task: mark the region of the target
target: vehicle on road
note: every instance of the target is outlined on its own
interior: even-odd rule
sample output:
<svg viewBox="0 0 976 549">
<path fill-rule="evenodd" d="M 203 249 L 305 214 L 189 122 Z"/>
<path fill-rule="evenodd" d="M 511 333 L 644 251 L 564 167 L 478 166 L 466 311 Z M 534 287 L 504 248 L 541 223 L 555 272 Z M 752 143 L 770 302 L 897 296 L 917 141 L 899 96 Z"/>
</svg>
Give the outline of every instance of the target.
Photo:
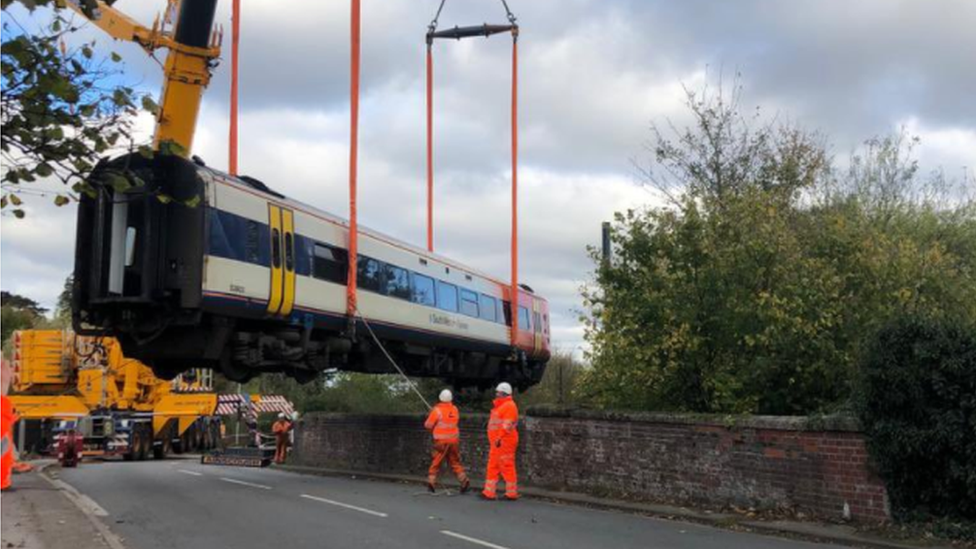
<svg viewBox="0 0 976 549">
<path fill-rule="evenodd" d="M 163 458 L 169 453 L 210 449 L 218 443 L 220 434 L 219 397 L 212 391 L 212 371 L 193 369 L 171 381 L 158 379 L 142 362 L 125 357 L 114 339 L 79 336 L 69 331 L 53 330 L 24 330 L 12 334 L 14 379 L 10 397 L 21 419 L 19 427 L 31 432 L 40 450 L 53 451 L 61 435 L 76 434 L 84 439 L 84 456 L 121 456 L 127 459 Z"/>
</svg>

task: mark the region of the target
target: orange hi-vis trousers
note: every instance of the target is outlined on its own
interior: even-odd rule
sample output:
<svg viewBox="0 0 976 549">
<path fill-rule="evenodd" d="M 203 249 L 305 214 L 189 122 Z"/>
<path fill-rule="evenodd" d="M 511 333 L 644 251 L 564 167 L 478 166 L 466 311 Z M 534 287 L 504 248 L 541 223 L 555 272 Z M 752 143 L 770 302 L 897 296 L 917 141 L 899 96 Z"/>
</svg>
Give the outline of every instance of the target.
<svg viewBox="0 0 976 549">
<path fill-rule="evenodd" d="M 432 450 L 432 459 L 428 474 L 428 482 L 432 485 L 436 484 L 437 479 L 442 463 L 446 460 L 460 483 L 464 484 L 468 479 L 460 458 L 459 443 L 455 442 L 451 443 L 439 442 L 434 442 Z"/>
<path fill-rule="evenodd" d="M 482 495 L 489 499 L 496 499 L 497 486 L 499 475 L 504 479 L 506 486 L 506 498 L 514 500 L 518 498 L 517 476 L 515 462 L 515 455 L 519 439 L 517 427 L 518 421 L 518 409 L 511 396 L 505 396 L 494 399 L 487 429 L 488 440 L 490 445 L 489 458 L 485 478 L 485 483 Z"/>
<path fill-rule="evenodd" d="M 505 497 L 511 499 L 518 499 L 517 473 L 515 462 L 515 446 L 507 447 L 503 444 L 501 448 L 492 447 L 490 450 L 483 493 L 484 497 L 495 499 L 499 476 L 505 481 Z"/>
</svg>

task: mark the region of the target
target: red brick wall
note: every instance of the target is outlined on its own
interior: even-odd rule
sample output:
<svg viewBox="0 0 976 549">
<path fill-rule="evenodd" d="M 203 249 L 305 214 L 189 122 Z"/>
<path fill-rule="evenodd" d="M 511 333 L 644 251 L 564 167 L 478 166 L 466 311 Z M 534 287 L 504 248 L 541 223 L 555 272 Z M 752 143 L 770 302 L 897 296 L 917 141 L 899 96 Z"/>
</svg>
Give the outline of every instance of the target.
<svg viewBox="0 0 976 549">
<path fill-rule="evenodd" d="M 521 426 L 518 460 L 521 484 L 551 489 L 638 500 L 690 505 L 796 509 L 815 516 L 841 518 L 846 504 L 853 520 L 878 521 L 888 518 L 886 493 L 883 484 L 870 470 L 864 442 L 854 422 L 847 418 L 810 419 L 778 417 L 725 418 L 670 414 L 627 414 L 596 412 L 572 412 L 540 409 L 531 411 Z M 422 475 L 426 473 L 428 436 L 423 429 L 421 416 L 374 416 L 310 413 L 300 424 L 296 438 L 296 457 L 300 464 L 345 470 Z M 485 461 L 484 415 L 462 414 L 462 456 L 476 478 L 483 474 Z"/>
</svg>

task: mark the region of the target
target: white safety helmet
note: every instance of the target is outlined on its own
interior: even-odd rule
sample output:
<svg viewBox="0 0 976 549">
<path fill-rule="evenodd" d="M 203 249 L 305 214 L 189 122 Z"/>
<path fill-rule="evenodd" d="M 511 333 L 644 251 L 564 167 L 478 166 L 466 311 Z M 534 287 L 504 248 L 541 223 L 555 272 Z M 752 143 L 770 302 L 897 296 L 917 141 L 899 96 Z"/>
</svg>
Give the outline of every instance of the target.
<svg viewBox="0 0 976 549">
<path fill-rule="evenodd" d="M 278 415 L 278 419 L 284 419 L 286 416 L 287 415 L 283 412 L 280 412 Z"/>
<path fill-rule="evenodd" d="M 502 382 L 496 387 L 496 392 L 507 395 L 511 396 L 513 391 L 511 385 L 506 382 Z"/>
<path fill-rule="evenodd" d="M 296 422 L 299 416 L 299 415 L 297 411 L 293 411 L 291 415 L 291 419 Z"/>
<path fill-rule="evenodd" d="M 452 402 L 453 398 L 452 392 L 448 389 L 445 389 L 440 392 L 439 397 L 440 402 L 448 403 Z"/>
</svg>

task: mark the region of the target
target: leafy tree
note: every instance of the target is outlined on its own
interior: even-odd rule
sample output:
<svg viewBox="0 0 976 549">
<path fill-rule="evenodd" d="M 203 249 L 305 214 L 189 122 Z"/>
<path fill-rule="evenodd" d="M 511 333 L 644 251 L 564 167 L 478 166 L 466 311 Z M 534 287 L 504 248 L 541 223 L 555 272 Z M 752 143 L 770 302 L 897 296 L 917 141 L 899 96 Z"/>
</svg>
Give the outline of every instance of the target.
<svg viewBox="0 0 976 549">
<path fill-rule="evenodd" d="M 547 365 L 542 380 L 536 385 L 528 389 L 525 393 L 518 396 L 519 404 L 523 406 L 545 405 L 566 406 L 574 406 L 580 403 L 576 389 L 584 366 L 573 357 L 572 353 L 557 351 L 553 355 Z"/>
<path fill-rule="evenodd" d="M 0 340 L 5 345 L 14 331 L 33 328 L 44 320 L 44 314 L 48 311 L 32 299 L 5 291 L 1 291 L 0 296 Z"/>
<path fill-rule="evenodd" d="M 49 310 L 41 306 L 34 300 L 17 294 L 13 294 L 3 290 L 0 294 L 0 305 L 27 312 L 35 316 L 42 316 Z"/>
<path fill-rule="evenodd" d="M 65 281 L 63 289 L 58 298 L 55 311 L 55 318 L 66 326 L 70 326 L 72 313 L 71 303 L 72 299 L 73 275 L 69 275 Z"/>
<path fill-rule="evenodd" d="M 0 309 L 0 326 L 2 341 L 6 343 L 14 331 L 28 329 L 32 328 L 39 318 L 28 310 L 16 308 L 8 305 L 3 305 Z"/>
<path fill-rule="evenodd" d="M 68 47 L 71 36 L 78 28 L 58 10 L 52 11 L 49 23 L 31 29 L 22 24 L 12 8 L 13 0 L 3 0 L 2 51 L 2 117 L 2 140 L 0 146 L 3 161 L 1 209 L 10 208 L 17 218 L 25 216 L 22 206 L 25 195 L 47 195 L 49 191 L 30 185 L 45 180 L 54 180 L 63 184 L 63 190 L 51 191 L 55 205 L 64 205 L 83 192 L 92 193 L 92 187 L 85 181 L 98 161 L 113 147 L 132 143 L 132 125 L 139 106 L 154 112 L 157 108 L 150 98 L 121 83 L 118 66 L 122 58 L 113 52 L 107 60 L 97 57 L 93 42 Z M 115 184 L 129 186 L 128 182 L 117 174 L 105 173 Z M 32 10 L 37 5 L 52 3 L 48 1 L 18 2 Z"/>
<path fill-rule="evenodd" d="M 582 289 L 588 312 L 584 316 L 592 366 L 584 374 L 583 395 L 601 406 L 710 412 L 801 414 L 846 406 L 865 341 L 894 317 L 911 315 L 972 321 L 976 318 L 976 212 L 973 202 L 938 201 L 939 194 L 912 194 L 908 191 L 925 187 L 911 154 L 911 140 L 899 135 L 869 141 L 862 156 L 852 160 L 850 172 L 839 176 L 829 162 L 823 138 L 790 125 L 759 125 L 740 114 L 737 99 L 689 93 L 688 103 L 696 125 L 667 135 L 655 130 L 654 165 L 643 172 L 648 183 L 667 198 L 667 206 L 618 213 L 612 237 L 613 257 L 607 262 L 592 250 L 597 267 L 595 281 Z"/>
<path fill-rule="evenodd" d="M 857 410 L 868 437 L 868 446 L 888 489 L 894 512 L 902 517 L 920 513 L 956 518 L 976 519 L 976 336 L 976 330 L 957 323 L 913 317 L 901 319 L 884 328 L 870 343 L 863 362 Z"/>
</svg>

